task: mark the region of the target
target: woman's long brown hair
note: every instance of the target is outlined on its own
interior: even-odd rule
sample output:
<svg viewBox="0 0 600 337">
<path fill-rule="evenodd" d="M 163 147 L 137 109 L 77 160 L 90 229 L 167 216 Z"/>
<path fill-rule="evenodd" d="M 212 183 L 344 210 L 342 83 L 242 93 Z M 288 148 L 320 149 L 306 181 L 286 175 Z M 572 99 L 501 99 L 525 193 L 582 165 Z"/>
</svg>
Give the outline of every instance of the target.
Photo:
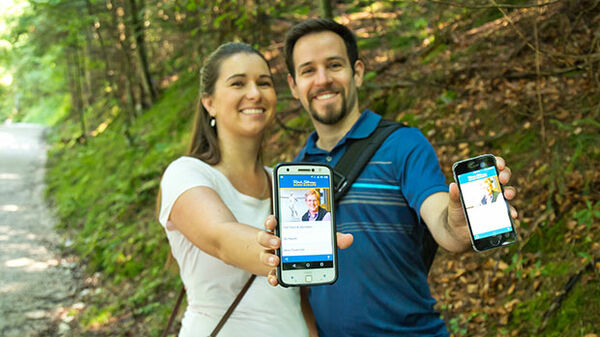
<svg viewBox="0 0 600 337">
<path fill-rule="evenodd" d="M 224 60 L 239 53 L 255 54 L 259 56 L 269 65 L 263 54 L 248 44 L 238 42 L 224 43 L 220 46 L 207 57 L 200 72 L 200 86 L 199 93 L 196 104 L 192 138 L 185 155 L 200 159 L 210 165 L 217 165 L 221 160 L 221 152 L 219 146 L 217 133 L 218 128 L 209 126 L 211 117 L 202 103 L 202 98 L 214 95 L 215 84 L 220 74 L 221 65 Z M 160 186 L 157 195 L 155 216 L 157 220 L 160 214 L 161 200 L 161 192 Z M 165 266 L 169 265 L 173 259 L 171 250 Z M 261 151 L 259 151 L 258 158 L 262 157 Z"/>
</svg>

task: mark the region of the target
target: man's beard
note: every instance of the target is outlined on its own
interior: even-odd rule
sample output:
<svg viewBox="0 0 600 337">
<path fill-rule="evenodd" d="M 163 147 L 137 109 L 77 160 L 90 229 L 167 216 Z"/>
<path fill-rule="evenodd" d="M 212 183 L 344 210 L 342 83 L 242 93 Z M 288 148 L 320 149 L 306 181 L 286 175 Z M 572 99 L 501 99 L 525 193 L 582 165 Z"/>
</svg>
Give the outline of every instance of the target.
<svg viewBox="0 0 600 337">
<path fill-rule="evenodd" d="M 347 101 L 345 94 L 343 90 L 335 90 L 341 95 L 342 99 L 342 105 L 340 109 L 336 109 L 335 103 L 329 104 L 323 107 L 324 113 L 318 114 L 312 103 L 313 101 L 312 97 L 310 98 L 309 111 L 310 115 L 318 122 L 327 125 L 332 125 L 336 124 L 340 121 L 346 116 L 348 112 Z M 318 91 L 315 95 L 319 94 Z"/>
</svg>

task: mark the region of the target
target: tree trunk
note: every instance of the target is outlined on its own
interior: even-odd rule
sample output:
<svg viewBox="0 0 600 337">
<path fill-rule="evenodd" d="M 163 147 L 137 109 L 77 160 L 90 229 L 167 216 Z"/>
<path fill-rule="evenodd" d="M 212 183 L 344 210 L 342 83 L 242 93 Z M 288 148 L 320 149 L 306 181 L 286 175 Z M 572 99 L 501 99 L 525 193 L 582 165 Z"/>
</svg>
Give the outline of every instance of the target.
<svg viewBox="0 0 600 337">
<path fill-rule="evenodd" d="M 96 35 L 98 39 L 100 46 L 100 51 L 102 59 L 104 62 L 104 72 L 105 80 L 112 89 L 114 84 L 113 81 L 113 74 L 110 60 L 108 56 L 107 50 L 100 28 L 95 26 L 95 23 L 92 23 L 92 30 Z M 97 17 L 91 4 L 90 0 L 86 0 L 86 5 L 89 16 L 95 18 Z"/>
<path fill-rule="evenodd" d="M 75 93 L 77 98 L 76 100 L 77 104 L 76 109 L 78 113 L 80 124 L 81 130 L 81 134 L 80 139 L 85 140 L 87 132 L 86 127 L 84 112 L 83 102 L 82 87 L 81 83 L 83 75 L 82 70 L 81 61 L 79 55 L 79 46 L 74 44 L 73 49 L 73 63 L 75 67 L 73 75 Z"/>
<path fill-rule="evenodd" d="M 151 103 L 155 102 L 157 98 L 156 90 L 153 84 L 149 68 L 147 52 L 145 44 L 143 21 L 139 19 L 140 14 L 143 10 L 145 5 L 143 0 L 140 1 L 141 7 L 138 11 L 136 0 L 129 0 L 131 11 L 131 16 L 136 44 L 137 48 L 136 47 L 137 54 L 141 64 L 142 82 L 144 88 L 151 98 Z"/>
<path fill-rule="evenodd" d="M 71 110 L 76 112 L 78 114 L 77 108 L 79 105 L 77 101 L 77 97 L 76 93 L 74 75 L 74 70 L 72 69 L 73 65 L 73 61 L 74 57 L 72 56 L 72 52 L 70 48 L 65 49 L 66 55 L 66 76 L 70 95 L 71 99 Z"/>
<path fill-rule="evenodd" d="M 91 41 L 90 34 L 86 31 L 86 39 L 87 40 L 83 41 L 84 45 L 81 49 L 81 54 L 78 52 L 77 54 L 80 61 L 81 71 L 82 95 L 84 104 L 86 107 L 91 105 L 93 102 L 93 98 L 92 93 L 93 89 L 92 79 L 92 75 L 87 64 L 88 61 L 91 57 Z"/>
<path fill-rule="evenodd" d="M 332 19 L 333 19 L 332 5 L 331 1 L 333 0 L 320 0 L 319 3 L 320 3 L 320 7 L 321 13 L 323 18 Z"/>
<path fill-rule="evenodd" d="M 131 56 L 131 47 L 127 30 L 125 24 L 119 19 L 119 15 L 117 13 L 117 6 L 113 3 L 111 14 L 114 22 L 112 26 L 117 27 L 122 23 L 123 30 L 117 30 L 115 38 L 118 46 L 122 54 L 120 78 L 120 94 L 123 110 L 127 112 L 128 116 L 128 121 L 132 123 L 135 118 L 135 107 L 137 103 L 134 91 L 135 86 L 131 83 L 137 78 L 134 75 L 133 67 L 134 67 Z"/>
</svg>

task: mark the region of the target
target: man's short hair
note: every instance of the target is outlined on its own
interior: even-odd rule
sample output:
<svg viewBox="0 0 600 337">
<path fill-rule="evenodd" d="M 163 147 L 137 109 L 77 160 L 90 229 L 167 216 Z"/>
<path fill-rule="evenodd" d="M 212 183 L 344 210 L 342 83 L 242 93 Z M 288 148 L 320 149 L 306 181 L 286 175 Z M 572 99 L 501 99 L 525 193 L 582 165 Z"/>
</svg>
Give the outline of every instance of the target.
<svg viewBox="0 0 600 337">
<path fill-rule="evenodd" d="M 320 194 L 317 190 L 313 189 L 308 191 L 305 194 L 305 200 L 307 199 L 309 195 L 313 195 L 317 198 L 316 199 L 320 201 Z"/>
<path fill-rule="evenodd" d="M 353 72 L 354 74 L 354 65 L 358 58 L 358 49 L 356 39 L 354 35 L 347 27 L 329 19 L 310 19 L 293 26 L 286 35 L 284 50 L 286 65 L 290 74 L 295 82 L 295 73 L 293 57 L 293 50 L 297 41 L 302 37 L 310 34 L 328 31 L 332 32 L 340 36 L 344 41 L 346 47 L 347 55 Z"/>
</svg>

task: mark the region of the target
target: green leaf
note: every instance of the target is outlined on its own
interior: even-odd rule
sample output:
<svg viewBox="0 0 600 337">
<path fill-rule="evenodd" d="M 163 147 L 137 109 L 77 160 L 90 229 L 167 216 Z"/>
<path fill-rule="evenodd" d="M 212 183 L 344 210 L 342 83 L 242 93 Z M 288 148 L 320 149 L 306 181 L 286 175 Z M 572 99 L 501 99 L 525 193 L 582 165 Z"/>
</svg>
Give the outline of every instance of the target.
<svg viewBox="0 0 600 337">
<path fill-rule="evenodd" d="M 374 71 L 369 71 L 371 72 L 367 72 L 364 76 L 364 80 L 366 81 L 370 81 L 376 77 L 377 73 Z"/>
</svg>

